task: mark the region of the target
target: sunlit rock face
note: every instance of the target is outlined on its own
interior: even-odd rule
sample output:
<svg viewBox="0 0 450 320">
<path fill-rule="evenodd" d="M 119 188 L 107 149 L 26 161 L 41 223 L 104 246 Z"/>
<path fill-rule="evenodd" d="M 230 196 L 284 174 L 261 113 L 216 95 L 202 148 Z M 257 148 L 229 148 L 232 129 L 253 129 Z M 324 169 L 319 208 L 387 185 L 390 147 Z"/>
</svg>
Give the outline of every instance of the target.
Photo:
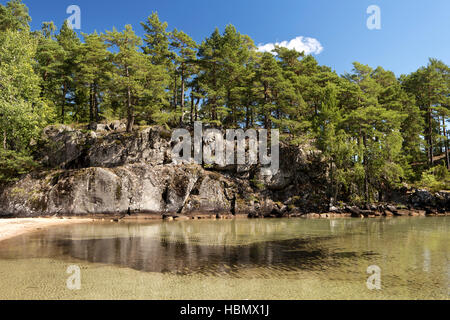
<svg viewBox="0 0 450 320">
<path fill-rule="evenodd" d="M 152 166 L 144 164 L 133 164 L 112 168 L 102 168 L 98 167 L 73 170 L 64 170 L 54 171 L 44 176 L 37 176 L 29 175 L 4 192 L 1 203 L 2 211 L 15 216 L 55 215 L 123 214 L 129 213 L 189 213 L 195 211 L 231 211 L 231 201 L 226 198 L 223 182 L 209 177 L 209 173 L 196 166 Z"/>
<path fill-rule="evenodd" d="M 49 126 L 44 130 L 40 146 L 36 156 L 44 166 L 66 169 L 75 169 L 93 167 L 106 167 L 110 168 L 133 163 L 146 163 L 152 165 L 159 165 L 171 162 L 170 157 L 170 137 L 170 133 L 161 127 L 155 126 L 136 131 L 131 134 L 118 131 L 104 131 L 76 130 L 66 126 Z M 111 123 L 109 127 L 115 127 Z M 120 128 L 120 124 L 115 126 Z"/>
<path fill-rule="evenodd" d="M 45 129 L 36 149 L 35 159 L 41 163 L 42 169 L 22 177 L 19 181 L 0 190 L 0 215 L 25 216 L 54 215 L 81 215 L 143 213 L 186 215 L 199 213 L 224 214 L 257 214 L 267 216 L 281 216 L 291 210 L 306 212 L 317 212 L 327 210 L 326 185 L 326 167 L 319 153 L 310 147 L 280 147 L 280 169 L 275 175 L 261 176 L 259 166 L 229 166 L 225 168 L 205 167 L 195 164 L 173 164 L 171 157 L 171 132 L 159 126 L 142 128 L 129 134 L 123 131 L 123 123 L 98 124 L 95 131 L 90 128 L 76 129 L 66 126 L 50 126 Z"/>
</svg>

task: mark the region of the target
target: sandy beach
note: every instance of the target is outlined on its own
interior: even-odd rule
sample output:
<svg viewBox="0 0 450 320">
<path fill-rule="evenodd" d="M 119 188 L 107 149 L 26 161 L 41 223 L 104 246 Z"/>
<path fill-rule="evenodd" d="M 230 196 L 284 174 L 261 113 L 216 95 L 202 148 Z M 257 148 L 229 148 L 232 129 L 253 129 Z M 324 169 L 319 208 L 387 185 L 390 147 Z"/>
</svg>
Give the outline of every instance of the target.
<svg viewBox="0 0 450 320">
<path fill-rule="evenodd" d="M 53 218 L 17 218 L 13 219 L 0 219 L 0 241 L 7 239 L 26 233 L 40 230 L 46 228 L 59 225 L 66 225 L 71 224 L 91 222 L 93 219 L 71 219 L 63 218 L 65 219 Z"/>
</svg>

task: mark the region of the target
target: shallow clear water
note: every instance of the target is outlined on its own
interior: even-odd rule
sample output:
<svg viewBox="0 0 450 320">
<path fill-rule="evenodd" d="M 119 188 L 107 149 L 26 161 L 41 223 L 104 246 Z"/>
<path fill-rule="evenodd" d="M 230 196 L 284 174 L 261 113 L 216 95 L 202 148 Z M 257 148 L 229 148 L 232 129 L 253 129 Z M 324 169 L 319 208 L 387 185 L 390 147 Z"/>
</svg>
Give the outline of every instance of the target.
<svg viewBox="0 0 450 320">
<path fill-rule="evenodd" d="M 0 242 L 0 298 L 136 298 L 217 299 L 221 298 L 316 299 L 450 299 L 450 217 L 424 218 L 307 220 L 301 219 L 285 219 L 200 221 L 129 223 L 95 223 L 58 227 Z M 79 265 L 82 270 L 84 289 L 71 293 L 65 286 L 66 269 L 69 264 Z M 368 290 L 366 283 L 368 277 L 367 268 L 373 265 L 380 267 L 381 290 Z"/>
</svg>

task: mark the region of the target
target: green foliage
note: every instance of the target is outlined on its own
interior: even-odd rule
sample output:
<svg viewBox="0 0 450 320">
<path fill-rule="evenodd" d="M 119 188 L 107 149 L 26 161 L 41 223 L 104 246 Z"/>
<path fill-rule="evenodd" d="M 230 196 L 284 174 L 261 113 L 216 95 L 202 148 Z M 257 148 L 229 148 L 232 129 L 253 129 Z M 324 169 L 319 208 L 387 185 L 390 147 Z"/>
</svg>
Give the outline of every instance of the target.
<svg viewBox="0 0 450 320">
<path fill-rule="evenodd" d="M 112 60 L 115 67 L 112 76 L 112 84 L 115 90 L 110 92 L 110 98 L 112 102 L 117 101 L 126 107 L 127 121 L 127 133 L 132 131 L 137 111 L 140 118 L 151 120 L 154 113 L 158 113 L 165 104 L 165 83 L 167 79 L 165 71 L 162 66 L 154 65 L 149 57 L 139 51 L 139 46 L 142 45 L 142 39 L 136 35 L 131 26 L 127 25 L 121 33 L 114 28 L 112 31 L 107 31 L 103 38 L 109 46 L 118 49 L 118 52 L 113 55 Z"/>
<path fill-rule="evenodd" d="M 6 150 L 15 150 L 19 152 L 29 150 L 29 144 L 32 139 L 36 139 L 40 132 L 40 130 L 47 122 L 50 110 L 40 96 L 40 78 L 34 71 L 34 63 L 33 58 L 36 52 L 37 43 L 33 37 L 26 31 L 14 31 L 8 30 L 0 34 L 0 89 L 0 127 L 1 147 Z"/>
<path fill-rule="evenodd" d="M 422 173 L 422 177 L 418 185 L 419 187 L 428 189 L 434 192 L 444 190 L 450 190 L 450 173 L 445 166 L 441 165 L 430 169 Z"/>
<path fill-rule="evenodd" d="M 429 188 L 448 188 L 446 175 L 450 166 L 448 134 L 448 120 L 450 113 L 450 69 L 444 62 L 434 59 L 413 73 L 397 78 L 393 72 L 355 62 L 353 71 L 340 76 L 326 66 L 321 66 L 314 57 L 282 47 L 276 47 L 273 52 L 258 52 L 252 38 L 241 33 L 232 25 L 227 25 L 222 33 L 218 28 L 199 45 L 183 30 L 168 31 L 168 25 L 154 12 L 142 24 L 144 35 L 142 40 L 128 24 L 121 32 L 116 29 L 102 33 L 83 34 L 82 42 L 66 21 L 58 31 L 53 22 L 44 22 L 40 31 L 30 31 L 28 9 L 18 0 L 13 0 L 0 7 L 0 145 L 7 170 L 3 179 L 22 172 L 18 167 L 31 168 L 26 163 L 42 128 L 49 123 L 69 123 L 75 126 L 110 119 L 127 119 L 127 131 L 131 135 L 135 123 L 141 125 L 161 124 L 166 128 L 192 125 L 197 120 L 222 128 L 278 128 L 283 142 L 294 145 L 307 144 L 320 150 L 328 166 L 329 198 L 338 201 L 364 202 L 384 199 L 383 195 L 405 183 L 416 183 Z M 446 167 L 434 167 L 438 162 L 445 162 Z M 257 187 L 263 187 L 256 181 L 252 182 Z"/>
<path fill-rule="evenodd" d="M 65 123 L 68 115 L 68 111 L 73 115 L 77 111 L 70 108 L 75 104 L 77 106 L 77 88 L 74 75 L 77 69 L 77 57 L 80 53 L 79 49 L 81 45 L 81 42 L 76 33 L 70 28 L 67 19 L 61 28 L 60 32 L 56 37 L 57 42 L 63 51 L 59 67 L 56 72 L 57 88 L 57 92 L 56 94 L 59 98 L 60 103 L 56 103 L 56 105 L 60 105 L 61 111 L 60 115 L 61 123 Z"/>
<path fill-rule="evenodd" d="M 79 121 L 89 120 L 91 122 L 98 122 L 101 111 L 99 107 L 102 102 L 102 97 L 101 93 L 108 89 L 113 70 L 113 65 L 111 59 L 111 54 L 108 50 L 107 44 L 102 39 L 95 31 L 93 34 L 83 34 L 84 42 L 79 48 L 79 53 L 77 56 L 77 75 L 76 80 L 78 88 L 78 95 L 81 96 L 84 92 L 84 99 L 81 101 L 88 101 L 87 108 L 78 108 L 77 117 Z M 90 110 L 88 119 L 86 109 Z"/>
<path fill-rule="evenodd" d="M 253 179 L 250 180 L 250 181 L 252 185 L 253 186 L 259 190 L 264 190 L 265 188 L 265 184 L 259 180 L 255 178 Z"/>
<path fill-rule="evenodd" d="M 0 33 L 7 30 L 18 31 L 25 31 L 29 30 L 29 22 L 31 22 L 31 17 L 29 16 L 28 9 L 20 0 L 11 0 L 5 5 L 0 5 Z"/>
<path fill-rule="evenodd" d="M 23 174 L 27 173 L 38 166 L 34 161 L 31 156 L 27 155 L 27 153 L 20 153 L 13 151 L 0 149 L 0 183 L 16 181 Z"/>
<path fill-rule="evenodd" d="M 441 153 L 444 148 L 448 151 L 447 120 L 450 108 L 450 69 L 444 62 L 434 59 L 430 59 L 428 66 L 420 68 L 415 72 L 407 76 L 402 76 L 402 84 L 405 91 L 415 98 L 415 101 L 423 116 L 424 124 L 420 133 L 425 137 L 424 146 L 427 152 L 426 157 L 430 166 L 434 165 L 436 154 Z M 447 163 L 447 167 L 450 168 L 450 163 Z"/>
<path fill-rule="evenodd" d="M 145 23 L 141 21 L 141 25 L 145 32 L 144 40 L 145 46 L 142 48 L 144 53 L 150 56 L 151 60 L 154 65 L 163 65 L 169 68 L 171 65 L 171 60 L 174 54 L 169 50 L 170 38 L 170 33 L 166 30 L 168 26 L 166 22 L 161 22 L 158 16 L 157 12 L 153 12 L 147 19 Z"/>
</svg>

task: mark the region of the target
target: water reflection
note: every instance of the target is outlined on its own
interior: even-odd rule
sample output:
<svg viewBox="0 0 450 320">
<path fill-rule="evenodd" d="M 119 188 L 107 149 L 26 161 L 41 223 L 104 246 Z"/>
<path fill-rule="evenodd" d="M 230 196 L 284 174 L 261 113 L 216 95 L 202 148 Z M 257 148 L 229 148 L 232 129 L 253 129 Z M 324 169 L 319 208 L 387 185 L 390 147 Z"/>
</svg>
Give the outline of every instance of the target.
<svg viewBox="0 0 450 320">
<path fill-rule="evenodd" d="M 86 225 L 76 225 L 50 229 L 44 232 L 22 236 L 0 243 L 0 259 L 52 258 L 70 260 L 76 259 L 90 262 L 110 264 L 148 272 L 187 274 L 195 273 L 241 277 L 244 270 L 253 270 L 252 276 L 276 277 L 291 276 L 297 271 L 308 272 L 334 279 L 348 279 L 352 277 L 365 277 L 366 266 L 377 265 L 381 267 L 387 281 L 401 285 L 422 287 L 428 283 L 434 285 L 439 282 L 446 291 L 449 280 L 448 257 L 450 253 L 448 244 L 450 221 L 449 217 L 441 218 L 370 219 L 304 220 L 300 219 L 282 220 L 191 221 L 168 223 L 98 223 Z"/>
<path fill-rule="evenodd" d="M 431 262 L 431 257 L 430 250 L 428 248 L 424 248 L 423 257 L 423 271 L 426 272 L 430 272 Z"/>
</svg>

